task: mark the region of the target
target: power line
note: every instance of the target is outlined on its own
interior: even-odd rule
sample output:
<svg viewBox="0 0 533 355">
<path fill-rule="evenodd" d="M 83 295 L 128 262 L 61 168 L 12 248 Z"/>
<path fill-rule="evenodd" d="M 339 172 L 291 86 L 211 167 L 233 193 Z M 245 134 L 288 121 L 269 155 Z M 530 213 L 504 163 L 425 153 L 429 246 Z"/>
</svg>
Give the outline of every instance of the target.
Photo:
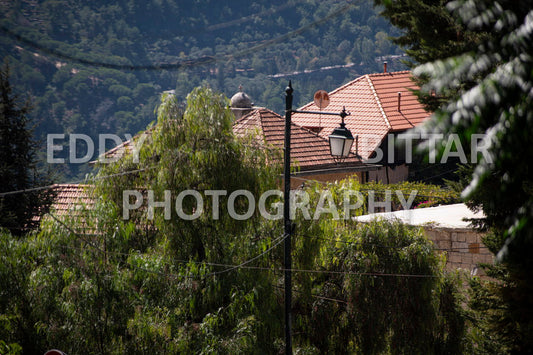
<svg viewBox="0 0 533 355">
<path fill-rule="evenodd" d="M 174 262 L 184 263 L 188 263 L 193 262 L 199 264 L 214 266 L 222 266 L 227 267 L 225 270 L 217 271 L 206 274 L 201 275 L 202 278 L 213 276 L 232 271 L 236 269 L 243 268 L 248 264 L 258 259 L 272 250 L 287 238 L 287 235 L 282 235 L 273 241 L 273 245 L 261 253 L 252 258 L 249 259 L 240 264 L 236 265 L 222 264 L 202 262 L 198 262 L 183 260 L 174 260 Z M 99 252 L 105 254 L 113 254 L 123 256 L 131 256 L 131 254 L 111 251 L 105 251 L 88 241 L 79 233 L 57 218 L 57 217 L 50 213 L 46 213 L 51 217 L 57 222 L 67 229 L 71 233 L 82 239 L 84 241 L 90 246 L 94 248 Z M 172 275 L 170 274 L 162 273 L 135 266 L 136 265 L 130 265 L 141 270 L 149 272 L 155 272 L 164 275 Z"/>
<path fill-rule="evenodd" d="M 218 30 L 247 22 L 252 21 L 259 17 L 262 17 L 266 15 L 272 15 L 287 8 L 291 7 L 305 0 L 292 0 L 294 1 L 289 1 L 284 4 L 278 6 L 270 9 L 267 9 L 257 13 L 249 15 L 236 19 L 208 26 L 201 28 L 195 29 L 185 32 L 177 33 L 176 36 L 196 34 L 195 35 L 207 32 Z"/>
<path fill-rule="evenodd" d="M 348 302 L 347 301 L 333 298 L 322 296 L 314 294 L 310 293 L 312 294 L 309 294 L 311 297 L 323 300 L 339 303 L 348 304 Z M 299 290 L 293 289 L 292 292 L 295 292 L 301 294 L 307 294 L 304 292 Z M 276 285 L 271 285 L 274 287 L 282 290 L 286 289 L 284 287 Z"/>
<path fill-rule="evenodd" d="M 43 53 L 45 53 L 70 62 L 97 67 L 120 70 L 127 70 L 131 71 L 142 70 L 150 71 L 155 70 L 175 70 L 205 65 L 237 58 L 243 57 L 284 41 L 290 38 L 301 34 L 314 27 L 321 25 L 346 12 L 354 4 L 348 1 L 347 4 L 319 19 L 309 24 L 292 31 L 249 48 L 238 51 L 232 54 L 227 54 L 211 56 L 204 56 L 196 59 L 184 60 L 173 63 L 165 63 L 142 65 L 116 64 L 87 59 L 70 55 L 52 48 L 46 47 L 38 43 L 12 31 L 6 27 L 0 24 L 0 30 L 4 32 L 19 42 L 32 47 Z"/>
<path fill-rule="evenodd" d="M 101 176 L 97 176 L 91 177 L 87 179 L 68 182 L 57 184 L 46 185 L 32 188 L 2 192 L 0 192 L 0 197 L 4 197 L 4 196 L 22 193 L 31 192 L 49 189 L 56 187 L 59 185 L 71 185 L 85 183 L 89 180 L 94 181 L 106 179 L 140 172 L 153 169 L 157 167 L 148 167 L 146 168 L 138 169 L 114 174 Z M 311 182 L 315 183 L 317 182 L 321 184 L 326 185 L 330 184 L 330 182 L 321 181 L 305 178 L 290 175 L 292 179 L 293 178 L 299 180 Z M 366 188 L 356 190 L 358 191 L 373 191 L 378 194 L 385 194 L 385 191 L 374 190 Z M 438 197 L 442 198 L 442 196 L 436 195 L 429 195 L 425 194 L 423 195 L 417 194 L 417 196 L 430 198 L 434 197 Z M 416 190 L 408 190 L 396 189 L 399 191 L 410 194 L 413 191 L 418 191 Z M 254 148 L 258 148 L 259 146 L 250 145 L 246 145 Z"/>
<path fill-rule="evenodd" d="M 71 233 L 82 239 L 82 240 L 90 246 L 98 250 L 99 252 L 104 253 L 106 252 L 104 251 L 97 246 L 86 240 L 83 235 L 75 231 L 70 227 L 57 218 L 57 217 L 50 213 L 47 213 L 47 215 L 48 215 L 65 228 Z"/>
<path fill-rule="evenodd" d="M 256 260 L 269 252 L 285 240 L 288 236 L 287 234 L 283 234 L 282 236 L 277 239 L 271 247 L 267 249 L 262 253 L 238 265 L 230 267 L 224 270 L 213 272 L 203 277 L 218 275 L 219 274 L 220 274 L 232 271 L 239 268 L 243 267 L 248 264 Z"/>
<path fill-rule="evenodd" d="M 0 197 L 4 197 L 4 196 L 22 193 L 31 192 L 50 189 L 57 187 L 60 185 L 74 185 L 78 184 L 85 183 L 89 180 L 93 181 L 94 180 L 100 180 L 136 173 L 157 168 L 155 167 L 149 167 L 145 168 L 139 169 L 108 175 L 91 177 L 87 179 L 70 182 L 66 183 L 58 184 L 54 184 L 37 187 L 19 190 L 10 191 L 6 192 L 1 192 Z"/>
<path fill-rule="evenodd" d="M 256 256 L 240 264 L 230 264 L 188 260 L 172 260 L 175 262 L 187 264 L 192 263 L 200 265 L 219 267 L 226 267 L 226 270 L 211 272 L 211 273 L 195 275 L 183 275 L 179 274 L 162 272 L 143 268 L 135 265 L 127 264 L 133 267 L 146 272 L 157 274 L 168 277 L 179 278 L 187 278 L 202 279 L 222 273 L 240 269 L 282 272 L 288 271 L 302 273 L 334 274 L 339 275 L 365 276 L 378 277 L 401 277 L 424 278 L 433 278 L 440 277 L 436 275 L 418 274 L 396 273 L 364 272 L 330 270 L 323 270 L 303 269 L 293 268 L 289 269 L 255 266 L 246 265 L 269 252 L 283 241 L 287 236 L 282 234 L 270 248 Z M 104 251 L 90 243 L 87 244 L 101 253 L 114 254 L 130 256 L 131 254 L 108 251 Z M 61 223 L 64 226 L 73 234 L 81 237 L 81 235 L 65 224 Z M 169 265 L 170 263 L 164 263 Z"/>
<path fill-rule="evenodd" d="M 425 178 L 419 181 L 426 181 L 430 179 L 442 176 L 448 174 L 448 173 L 457 171 L 456 167 L 455 169 L 452 169 L 445 171 L 442 173 L 428 177 Z"/>
</svg>

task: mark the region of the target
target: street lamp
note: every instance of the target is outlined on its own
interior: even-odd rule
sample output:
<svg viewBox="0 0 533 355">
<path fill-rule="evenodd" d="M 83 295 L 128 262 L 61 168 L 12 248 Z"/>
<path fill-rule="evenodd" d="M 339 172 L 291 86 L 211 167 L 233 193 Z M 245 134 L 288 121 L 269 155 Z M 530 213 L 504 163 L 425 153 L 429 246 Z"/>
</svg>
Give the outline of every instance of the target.
<svg viewBox="0 0 533 355">
<path fill-rule="evenodd" d="M 329 140 L 331 154 L 337 161 L 341 161 L 348 156 L 351 150 L 351 147 L 354 141 L 354 138 L 350 130 L 345 127 L 344 119 L 347 115 L 344 106 L 342 111 L 339 115 L 341 116 L 342 120 L 339 127 L 337 128 L 328 136 Z"/>
<path fill-rule="evenodd" d="M 290 80 L 286 91 L 285 129 L 284 156 L 284 260 L 284 279 L 285 301 L 285 355 L 292 355 L 291 319 L 292 297 L 292 278 L 291 271 L 292 267 L 291 246 L 291 238 L 293 227 L 292 221 L 290 219 L 290 153 L 291 119 L 292 113 L 300 113 L 324 115 L 335 115 L 343 118 L 339 128 L 335 129 L 329 137 L 330 149 L 332 155 L 338 161 L 340 161 L 349 155 L 354 139 L 349 129 L 345 128 L 344 118 L 349 115 L 344 108 L 340 113 L 292 110 L 293 90 Z"/>
</svg>

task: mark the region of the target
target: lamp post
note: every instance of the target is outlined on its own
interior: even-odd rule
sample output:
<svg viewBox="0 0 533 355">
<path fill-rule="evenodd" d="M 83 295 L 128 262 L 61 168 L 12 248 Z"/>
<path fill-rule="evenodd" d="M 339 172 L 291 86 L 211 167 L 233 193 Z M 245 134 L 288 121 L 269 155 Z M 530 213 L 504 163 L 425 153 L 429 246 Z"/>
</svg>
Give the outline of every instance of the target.
<svg viewBox="0 0 533 355">
<path fill-rule="evenodd" d="M 285 125 L 284 156 L 284 260 L 284 279 L 285 301 L 285 355 L 292 355 L 291 317 L 292 299 L 292 278 L 291 271 L 292 267 L 291 244 L 291 237 L 293 229 L 293 225 L 290 216 L 290 157 L 291 119 L 292 113 L 300 113 L 324 115 L 333 115 L 340 116 L 342 120 L 340 126 L 333 131 L 329 138 L 330 150 L 332 155 L 338 162 L 349 156 L 354 139 L 349 129 L 345 128 L 344 118 L 349 115 L 344 108 L 340 113 L 292 110 L 293 92 L 294 91 L 290 80 L 286 91 Z"/>
<path fill-rule="evenodd" d="M 285 129 L 284 174 L 284 258 L 284 279 L 285 301 L 285 355 L 292 355 L 291 319 L 292 287 L 291 270 L 292 266 L 291 247 L 291 241 L 292 223 L 290 219 L 290 150 L 291 122 L 293 93 L 293 89 L 290 80 L 286 91 Z"/>
</svg>

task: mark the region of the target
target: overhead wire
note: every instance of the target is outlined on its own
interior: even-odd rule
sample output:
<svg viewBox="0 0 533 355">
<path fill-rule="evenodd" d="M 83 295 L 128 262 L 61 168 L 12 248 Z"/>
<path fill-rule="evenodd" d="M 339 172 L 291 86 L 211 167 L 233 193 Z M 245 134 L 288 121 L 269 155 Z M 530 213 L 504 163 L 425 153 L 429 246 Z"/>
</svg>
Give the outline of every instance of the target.
<svg viewBox="0 0 533 355">
<path fill-rule="evenodd" d="M 96 181 L 116 177 L 136 173 L 153 169 L 157 167 L 148 167 L 140 169 L 126 171 L 124 172 L 107 175 L 90 177 L 85 179 L 64 183 L 47 185 L 25 189 L 9 191 L 5 192 L 0 192 L 0 197 L 2 197 L 15 194 L 45 190 L 54 188 L 60 185 L 72 185 L 86 183 L 90 181 Z"/>
<path fill-rule="evenodd" d="M 216 63 L 220 61 L 226 61 L 232 59 L 244 57 L 250 54 L 282 42 L 290 38 L 305 32 L 314 27 L 321 25 L 346 12 L 354 3 L 347 1 L 345 5 L 333 11 L 321 18 L 299 28 L 254 46 L 230 54 L 226 54 L 211 56 L 205 56 L 198 58 L 188 60 L 184 60 L 173 63 L 165 63 L 141 65 L 117 64 L 73 56 L 52 48 L 46 47 L 32 40 L 14 32 L 5 26 L 0 24 L 0 30 L 13 38 L 19 42 L 34 48 L 39 51 L 70 62 L 96 67 L 101 67 L 110 69 L 134 71 L 139 70 L 151 71 L 152 70 L 177 70 L 183 68 L 187 68 Z"/>
<path fill-rule="evenodd" d="M 56 187 L 58 185 L 68 185 L 85 183 L 89 180 L 99 180 L 121 176 L 140 172 L 157 168 L 155 167 L 148 167 L 145 168 L 127 171 L 119 173 L 101 176 L 97 176 L 91 177 L 87 179 L 79 180 L 57 184 L 53 184 L 47 185 L 24 189 L 8 191 L 4 192 L 0 192 L 0 197 L 27 192 L 31 192 L 49 189 Z M 305 178 L 298 176 L 291 175 L 291 179 L 294 179 L 308 182 L 319 183 L 325 185 L 331 184 L 330 182 L 313 180 L 314 179 Z M 430 198 L 433 197 L 443 197 L 439 195 L 431 195 L 425 194 L 423 195 L 417 194 L 417 196 Z M 410 193 L 415 190 L 408 190 L 396 189 L 404 193 Z M 362 188 L 357 191 L 373 191 L 375 190 Z M 376 193 L 381 194 L 385 194 L 385 191 L 375 191 Z M 255 148 L 257 147 L 250 145 L 248 145 Z"/>
<path fill-rule="evenodd" d="M 271 246 L 259 254 L 237 265 L 212 263 L 201 261 L 196 262 L 189 260 L 172 260 L 175 262 L 183 263 L 187 264 L 192 262 L 204 265 L 223 267 L 226 267 L 226 269 L 205 274 L 199 275 L 203 278 L 205 278 L 229 272 L 239 268 L 243 268 L 247 265 L 265 255 L 271 251 L 285 240 L 289 235 L 284 234 L 274 240 Z M 123 256 L 130 256 L 133 254 L 111 251 L 105 251 L 87 240 L 83 235 L 67 225 L 51 213 L 49 212 L 46 214 L 48 215 L 74 235 L 80 238 L 91 247 L 96 249 L 99 253 L 111 254 Z M 138 269 L 149 272 L 153 272 L 168 276 L 171 274 L 163 273 L 158 271 L 146 269 L 135 265 L 128 264 Z M 178 276 L 175 273 L 174 276 Z"/>
<path fill-rule="evenodd" d="M 311 293 L 310 295 L 311 297 L 323 300 L 339 303 L 348 304 L 348 302 L 347 301 L 324 296 L 318 295 Z M 293 288 L 292 292 L 303 294 L 307 294 L 306 293 L 300 290 L 294 289 Z M 282 286 L 277 285 L 273 285 L 273 287 L 283 290 L 285 290 L 286 289 Z"/>
<path fill-rule="evenodd" d="M 185 264 L 192 263 L 202 265 L 218 267 L 225 267 L 225 270 L 210 272 L 210 273 L 195 275 L 185 275 L 154 270 L 143 268 L 136 265 L 128 264 L 134 268 L 147 272 L 163 276 L 177 278 L 184 278 L 203 279 L 223 273 L 241 269 L 250 270 L 256 270 L 280 272 L 290 271 L 295 273 L 328 274 L 359 276 L 386 277 L 402 277 L 425 278 L 431 278 L 438 277 L 437 275 L 419 274 L 395 273 L 364 272 L 329 270 L 297 269 L 299 268 L 279 268 L 255 266 L 249 266 L 248 264 L 263 256 L 274 249 L 278 245 L 288 237 L 284 234 L 275 240 L 273 245 L 269 248 L 261 253 L 239 264 L 230 264 L 188 260 L 172 260 L 175 262 Z M 133 254 L 110 251 L 104 251 L 90 243 L 86 243 L 91 247 L 95 248 L 98 252 L 103 253 L 129 256 Z M 67 228 L 67 230 L 77 236 L 82 236 L 71 228 Z M 60 224 L 65 227 L 67 225 L 61 222 Z M 168 265 L 170 263 L 164 263 Z"/>
<path fill-rule="evenodd" d="M 195 34 L 195 35 L 203 33 L 222 29 L 236 25 L 242 24 L 246 22 L 253 21 L 257 18 L 262 17 L 266 15 L 272 15 L 280 11 L 291 7 L 295 5 L 300 2 L 304 2 L 306 0 L 290 0 L 285 3 L 273 8 L 263 10 L 263 11 L 236 19 L 216 24 L 190 30 L 191 31 L 177 33 L 176 35 L 178 36 Z"/>
<path fill-rule="evenodd" d="M 236 269 L 243 267 L 252 262 L 258 259 L 272 250 L 282 242 L 286 240 L 289 235 L 288 234 L 284 234 L 276 240 L 272 245 L 272 246 L 260 254 L 242 263 L 225 269 L 220 271 L 213 272 L 207 275 L 207 277 L 217 275 L 235 270 Z"/>
</svg>

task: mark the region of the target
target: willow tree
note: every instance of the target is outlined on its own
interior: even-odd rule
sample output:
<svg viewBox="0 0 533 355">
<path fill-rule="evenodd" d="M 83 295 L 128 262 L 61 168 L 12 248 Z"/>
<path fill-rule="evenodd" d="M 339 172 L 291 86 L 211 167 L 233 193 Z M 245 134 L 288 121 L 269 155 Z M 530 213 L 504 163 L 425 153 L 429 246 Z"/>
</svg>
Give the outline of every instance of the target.
<svg viewBox="0 0 533 355">
<path fill-rule="evenodd" d="M 276 188 L 279 181 L 279 159 L 271 149 L 263 149 L 250 138 L 235 138 L 232 127 L 234 117 L 224 96 L 206 88 L 197 88 L 188 95 L 185 110 L 180 108 L 175 95 L 165 95 L 159 107 L 157 123 L 134 140 L 134 146 L 139 148 L 114 163 L 102 165 L 100 176 L 114 175 L 112 179 L 97 180 L 96 193 L 113 202 L 115 208 L 134 232 L 130 240 L 131 246 L 141 246 L 145 256 L 132 255 L 128 261 L 135 267 L 142 267 L 145 261 L 157 272 L 176 274 L 175 280 L 154 281 L 160 293 L 154 306 L 170 309 L 172 313 L 172 338 L 183 346 L 182 351 L 199 351 L 215 344 L 231 352 L 237 349 L 260 349 L 273 352 L 274 339 L 282 334 L 274 329 L 281 328 L 281 309 L 274 305 L 273 272 L 242 269 L 224 265 L 237 265 L 258 255 L 275 246 L 281 236 L 281 224 L 261 217 L 257 210 L 259 196 L 265 191 Z M 267 253 L 253 262 L 255 266 L 273 267 L 279 263 L 276 253 Z M 161 288 L 165 282 L 173 284 L 174 295 Z M 146 307 L 146 313 L 154 315 L 154 308 Z M 142 322 L 143 316 L 138 313 L 136 322 Z M 155 259 L 164 260 L 163 264 L 153 263 Z M 139 201 L 138 208 L 129 208 Z"/>
<path fill-rule="evenodd" d="M 461 307 L 460 280 L 458 274 L 445 272 L 443 256 L 438 255 L 422 229 L 404 225 L 398 221 L 376 220 L 365 225 L 351 218 L 364 212 L 366 201 L 357 180 L 347 179 L 334 184 L 308 183 L 297 199 L 298 204 L 309 207 L 309 219 L 305 215 L 306 208 L 299 209 L 295 215 L 294 250 L 294 324 L 295 344 L 308 353 L 401 354 L 423 353 L 428 354 L 462 353 L 468 347 L 465 323 L 465 313 Z"/>
</svg>

